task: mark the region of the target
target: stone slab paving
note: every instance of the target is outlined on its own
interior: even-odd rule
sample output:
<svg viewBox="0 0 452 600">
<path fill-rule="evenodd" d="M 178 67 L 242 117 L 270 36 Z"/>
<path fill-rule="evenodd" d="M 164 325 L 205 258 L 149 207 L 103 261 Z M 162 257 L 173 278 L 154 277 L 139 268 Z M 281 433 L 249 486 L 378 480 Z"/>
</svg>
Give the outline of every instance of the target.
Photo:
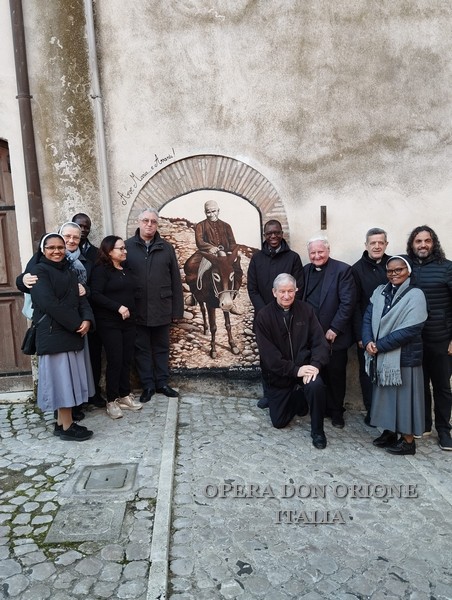
<svg viewBox="0 0 452 600">
<path fill-rule="evenodd" d="M 113 422 L 102 409 L 91 409 L 82 423 L 94 430 L 93 439 L 81 443 L 62 441 L 53 435 L 53 415 L 43 415 L 30 403 L 0 404 L 0 598 L 12 598 L 20 600 L 70 600 L 83 597 L 89 600 L 101 598 L 129 598 L 144 600 L 147 596 L 150 548 L 161 458 L 161 452 L 168 401 L 164 396 L 158 395 L 139 412 L 125 412 L 125 417 Z M 103 542 L 87 535 L 92 541 L 45 543 L 46 536 L 60 507 L 73 505 L 88 529 L 94 529 L 97 524 L 89 520 L 90 503 L 93 508 L 93 518 L 102 503 L 106 510 L 125 505 L 124 519 L 117 539 Z M 119 491 L 82 494 L 73 491 L 81 471 L 89 465 L 118 464 L 138 464 L 134 485 L 123 493 Z"/>
<path fill-rule="evenodd" d="M 439 450 L 436 435 L 417 442 L 417 455 L 410 457 L 396 457 L 373 447 L 371 441 L 379 432 L 364 425 L 360 411 L 347 411 L 345 429 L 337 430 L 326 424 L 328 447 L 318 451 L 312 446 L 307 418 L 298 418 L 285 430 L 271 428 L 268 413 L 255 407 L 255 399 L 191 393 L 182 396 L 179 409 L 178 448 L 173 500 L 173 531 L 170 548 L 170 578 L 168 596 L 171 600 L 260 599 L 278 600 L 373 599 L 447 600 L 452 598 L 452 453 Z"/>
<path fill-rule="evenodd" d="M 439 450 L 436 437 L 420 441 L 415 457 L 392 457 L 370 445 L 377 431 L 365 426 L 359 411 L 346 412 L 347 426 L 341 432 L 327 425 L 328 447 L 323 452 L 312 448 L 307 418 L 295 420 L 285 431 L 271 428 L 267 412 L 255 408 L 260 389 L 259 383 L 194 378 L 181 383 L 177 434 L 176 473 L 172 490 L 165 474 L 172 472 L 169 429 L 176 430 L 177 410 L 168 422 L 168 399 L 158 395 L 139 413 L 126 413 L 125 418 L 114 422 L 99 408 L 89 412 L 84 422 L 96 432 L 91 441 L 80 443 L 63 442 L 52 435 L 53 419 L 36 411 L 32 402 L 0 406 L 0 598 L 70 600 L 79 598 L 190 599 L 339 599 L 396 598 L 442 600 L 452 597 L 452 454 Z M 112 541 L 44 542 L 59 509 L 79 503 L 80 521 L 90 509 L 97 516 L 102 501 L 107 509 L 125 505 L 125 516 L 119 536 Z M 130 488 L 110 494 L 79 489 L 88 466 L 137 464 L 136 483 Z M 158 549 L 154 540 L 155 504 L 163 480 L 171 511 L 164 505 Z M 160 584 L 165 580 L 166 540 L 170 539 L 169 585 L 166 593 Z M 151 551 L 156 557 L 157 581 L 150 576 Z"/>
</svg>

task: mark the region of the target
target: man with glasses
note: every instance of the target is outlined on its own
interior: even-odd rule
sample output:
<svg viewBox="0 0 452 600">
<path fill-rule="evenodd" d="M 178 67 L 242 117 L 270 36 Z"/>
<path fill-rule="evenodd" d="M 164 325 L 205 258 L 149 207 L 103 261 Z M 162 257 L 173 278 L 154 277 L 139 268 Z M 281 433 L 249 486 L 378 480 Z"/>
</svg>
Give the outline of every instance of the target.
<svg viewBox="0 0 452 600">
<path fill-rule="evenodd" d="M 423 363 L 425 406 L 425 435 L 431 435 L 432 425 L 432 397 L 430 382 L 433 388 L 435 424 L 439 439 L 439 445 L 442 450 L 452 451 L 451 427 L 450 423 L 452 402 L 450 380 L 452 373 L 452 262 L 447 260 L 436 233 L 429 227 L 425 225 L 414 228 L 410 235 L 407 244 L 407 253 L 413 262 L 413 271 L 415 285 L 423 291 L 427 299 L 428 317 L 422 332 L 423 344 Z"/>
<path fill-rule="evenodd" d="M 170 324 L 183 316 L 183 299 L 182 286 L 179 268 L 173 246 L 161 237 L 157 231 L 159 218 L 156 210 L 148 208 L 142 211 L 138 218 L 138 227 L 134 236 L 126 240 L 127 262 L 141 283 L 141 292 L 136 302 L 137 318 L 137 333 L 135 349 L 135 362 L 143 390 L 140 398 L 140 402 L 148 402 L 155 393 L 161 393 L 169 397 L 177 397 L 179 393 L 168 385 L 169 373 L 169 342 Z"/>
<path fill-rule="evenodd" d="M 366 415 L 364 419 L 366 424 L 370 426 L 370 413 L 372 397 L 372 382 L 365 371 L 364 356 L 365 350 L 363 346 L 361 337 L 363 317 L 373 292 L 378 286 L 387 283 L 386 264 L 389 257 L 385 252 L 388 245 L 386 230 L 374 227 L 368 230 L 366 234 L 365 247 L 362 256 L 352 267 L 352 272 L 356 283 L 357 299 L 353 324 L 355 338 L 357 342 L 357 352 L 359 368 L 359 378 Z"/>
<path fill-rule="evenodd" d="M 304 281 L 303 266 L 300 257 L 296 252 L 292 251 L 283 236 L 282 224 L 276 220 L 270 220 L 264 225 L 263 234 L 264 239 L 261 250 L 255 253 L 252 257 L 249 265 L 247 277 L 247 288 L 249 296 L 254 308 L 254 319 L 263 307 L 275 299 L 272 290 L 273 282 L 277 276 L 282 273 L 290 274 L 295 278 L 298 290 L 297 297 L 301 299 L 303 293 Z M 265 376 L 262 380 L 263 390 L 263 397 L 258 401 L 257 406 L 263 409 L 268 407 L 268 400 L 266 391 Z M 262 362 L 261 369 L 265 369 Z"/>
</svg>

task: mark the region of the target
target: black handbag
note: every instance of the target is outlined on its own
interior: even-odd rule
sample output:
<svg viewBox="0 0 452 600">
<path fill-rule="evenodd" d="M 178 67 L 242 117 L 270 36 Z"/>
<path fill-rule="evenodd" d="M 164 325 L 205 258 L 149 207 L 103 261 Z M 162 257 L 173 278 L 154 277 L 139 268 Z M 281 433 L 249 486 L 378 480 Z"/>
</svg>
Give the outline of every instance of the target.
<svg viewBox="0 0 452 600">
<path fill-rule="evenodd" d="M 22 352 L 26 355 L 32 355 L 36 354 L 36 333 L 37 327 L 41 321 L 45 318 L 46 314 L 44 314 L 39 320 L 36 324 L 32 324 L 27 330 L 23 340 L 21 348 Z"/>
<path fill-rule="evenodd" d="M 375 356 L 371 356 L 370 358 L 369 365 L 369 372 L 368 374 L 371 381 L 373 385 L 378 385 L 377 372 L 377 361 Z"/>
</svg>

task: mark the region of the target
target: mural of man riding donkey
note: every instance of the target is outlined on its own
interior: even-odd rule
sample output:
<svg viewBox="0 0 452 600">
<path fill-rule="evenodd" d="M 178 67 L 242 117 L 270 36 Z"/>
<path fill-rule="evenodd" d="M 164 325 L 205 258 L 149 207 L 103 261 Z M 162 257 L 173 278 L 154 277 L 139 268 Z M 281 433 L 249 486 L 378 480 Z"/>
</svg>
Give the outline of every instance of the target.
<svg viewBox="0 0 452 600">
<path fill-rule="evenodd" d="M 210 328 L 211 338 L 210 357 L 216 359 L 216 334 L 217 330 L 215 312 L 218 308 L 223 311 L 230 349 L 234 355 L 239 354 L 239 349 L 234 341 L 231 330 L 230 314 L 241 314 L 234 303 L 235 299 L 242 284 L 243 274 L 240 263 L 239 247 L 235 240 L 231 225 L 219 219 L 219 207 L 216 201 L 210 200 L 205 203 L 204 208 L 206 219 L 197 224 L 195 230 L 195 239 L 198 250 L 188 258 L 184 265 L 186 281 L 195 300 L 199 303 L 203 319 L 204 336 Z"/>
</svg>

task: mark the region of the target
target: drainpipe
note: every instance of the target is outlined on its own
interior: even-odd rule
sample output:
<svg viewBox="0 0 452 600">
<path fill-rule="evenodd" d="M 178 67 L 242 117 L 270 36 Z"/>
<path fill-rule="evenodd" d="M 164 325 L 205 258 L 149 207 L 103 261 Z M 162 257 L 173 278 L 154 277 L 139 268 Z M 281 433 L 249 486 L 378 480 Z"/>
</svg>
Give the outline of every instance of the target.
<svg viewBox="0 0 452 600">
<path fill-rule="evenodd" d="M 34 250 L 36 250 L 40 240 L 45 231 L 44 215 L 38 168 L 32 114 L 28 74 L 22 4 L 21 0 L 10 0 L 10 7 L 17 87 L 17 95 L 21 127 L 26 180 L 32 240 Z"/>
<path fill-rule="evenodd" d="M 94 20 L 92 0 L 84 0 L 88 47 L 88 51 L 92 85 L 91 96 L 94 102 L 94 112 L 95 128 L 98 152 L 98 163 L 100 182 L 100 189 L 103 219 L 104 233 L 108 235 L 113 233 L 111 199 L 108 175 L 108 167 L 104 123 L 102 101 L 99 78 Z"/>
</svg>

